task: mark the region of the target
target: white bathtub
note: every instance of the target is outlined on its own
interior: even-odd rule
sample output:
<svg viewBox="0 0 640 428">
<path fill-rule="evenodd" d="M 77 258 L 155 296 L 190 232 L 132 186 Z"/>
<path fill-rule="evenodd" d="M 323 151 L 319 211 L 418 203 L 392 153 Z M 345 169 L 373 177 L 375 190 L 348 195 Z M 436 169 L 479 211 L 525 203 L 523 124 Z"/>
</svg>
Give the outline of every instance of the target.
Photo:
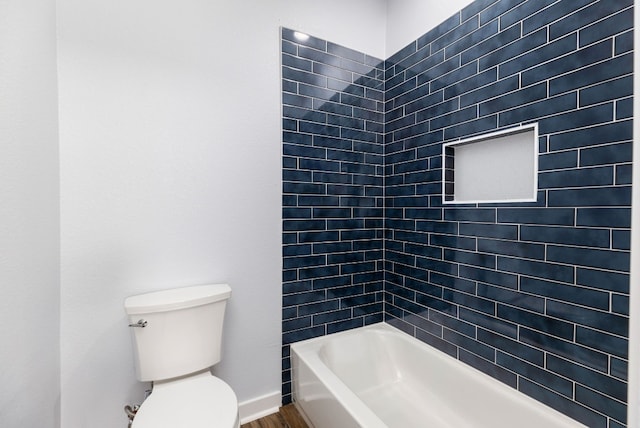
<svg viewBox="0 0 640 428">
<path fill-rule="evenodd" d="M 316 428 L 442 428 L 446 427 L 547 428 L 585 427 L 574 420 L 426 344 L 387 324 L 381 323 L 296 343 L 291 346 L 294 403 L 310 424 Z"/>
</svg>

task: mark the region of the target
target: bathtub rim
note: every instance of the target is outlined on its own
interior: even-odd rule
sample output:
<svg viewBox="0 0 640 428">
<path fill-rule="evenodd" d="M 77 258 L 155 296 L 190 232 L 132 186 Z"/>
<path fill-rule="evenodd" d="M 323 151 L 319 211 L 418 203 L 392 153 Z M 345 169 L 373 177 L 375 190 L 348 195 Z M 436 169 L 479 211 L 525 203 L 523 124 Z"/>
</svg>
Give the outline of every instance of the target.
<svg viewBox="0 0 640 428">
<path fill-rule="evenodd" d="M 458 370 L 469 376 L 478 377 L 514 395 L 516 401 L 553 414 L 558 421 L 560 427 L 573 428 L 588 427 L 580 422 L 544 403 L 535 399 L 466 363 L 422 341 L 397 327 L 383 321 L 377 323 L 313 338 L 291 344 L 291 357 L 300 358 L 313 373 L 317 377 L 322 380 L 327 380 L 323 384 L 339 401 L 342 406 L 357 423 L 366 428 L 389 428 L 326 364 L 320 357 L 320 350 L 329 339 L 356 334 L 366 331 L 376 331 L 396 336 L 425 352 L 433 353 L 437 359 L 453 365 Z M 349 406 L 344 406 L 342 399 L 348 399 Z M 295 375 L 292 370 L 292 385 L 295 381 Z M 293 401 L 295 406 L 303 412 L 300 406 Z M 354 403 L 353 410 L 349 407 Z M 296 399 L 295 392 L 292 396 Z M 308 419 L 306 413 L 304 417 Z"/>
</svg>

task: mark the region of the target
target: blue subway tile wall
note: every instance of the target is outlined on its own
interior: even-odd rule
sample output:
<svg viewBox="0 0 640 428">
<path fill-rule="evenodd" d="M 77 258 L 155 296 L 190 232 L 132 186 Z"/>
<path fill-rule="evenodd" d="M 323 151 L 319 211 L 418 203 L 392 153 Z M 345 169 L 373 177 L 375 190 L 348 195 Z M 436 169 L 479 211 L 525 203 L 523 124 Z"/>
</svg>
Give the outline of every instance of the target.
<svg viewBox="0 0 640 428">
<path fill-rule="evenodd" d="M 384 300 L 383 292 L 384 184 L 384 61 L 312 36 L 305 40 L 298 39 L 294 31 L 282 28 L 283 184 L 283 403 L 291 402 L 289 344 L 301 340 L 382 321 Z"/>
<path fill-rule="evenodd" d="M 630 219 L 631 117 L 627 110 L 632 94 L 632 0 L 478 0 L 386 60 L 385 115 L 385 320 L 400 328 L 593 428 L 626 425 L 626 376 L 628 351 L 629 235 Z M 448 205 L 442 204 L 442 143 L 534 121 L 539 125 L 540 147 L 538 180 L 539 196 L 535 203 Z"/>
<path fill-rule="evenodd" d="M 292 30 L 282 29 L 283 154 L 283 402 L 291 401 L 289 343 L 378 321 L 386 321 L 470 365 L 592 427 L 625 427 L 629 308 L 629 241 L 631 217 L 632 94 L 633 52 L 632 0 L 477 0 L 383 62 L 319 38 L 297 41 Z M 537 121 L 539 128 L 538 201 L 523 203 L 447 205 L 442 204 L 442 143 Z"/>
</svg>

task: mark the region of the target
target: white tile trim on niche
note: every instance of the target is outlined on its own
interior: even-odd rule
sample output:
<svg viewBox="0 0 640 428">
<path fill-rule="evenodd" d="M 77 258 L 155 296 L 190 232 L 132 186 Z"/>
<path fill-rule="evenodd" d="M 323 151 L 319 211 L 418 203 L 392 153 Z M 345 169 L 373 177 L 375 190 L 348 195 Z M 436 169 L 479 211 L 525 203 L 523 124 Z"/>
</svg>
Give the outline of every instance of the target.
<svg viewBox="0 0 640 428">
<path fill-rule="evenodd" d="M 498 130 L 494 132 L 443 144 L 442 151 L 442 200 L 445 205 L 460 204 L 532 202 L 537 201 L 538 183 L 538 156 L 539 150 L 538 123 Z"/>
</svg>

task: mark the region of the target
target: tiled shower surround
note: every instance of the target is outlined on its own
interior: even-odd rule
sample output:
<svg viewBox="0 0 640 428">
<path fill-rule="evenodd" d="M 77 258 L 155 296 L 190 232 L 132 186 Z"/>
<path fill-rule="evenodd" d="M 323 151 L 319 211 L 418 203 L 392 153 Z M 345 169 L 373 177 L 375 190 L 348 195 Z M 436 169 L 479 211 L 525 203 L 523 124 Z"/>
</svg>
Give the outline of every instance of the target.
<svg viewBox="0 0 640 428">
<path fill-rule="evenodd" d="M 283 210 L 283 391 L 285 403 L 290 400 L 289 344 L 303 339 L 384 320 L 591 427 L 623 427 L 626 422 L 629 246 L 632 136 L 632 0 L 478 0 L 383 62 L 319 39 L 297 41 L 290 30 L 283 30 L 283 101 L 284 105 Z M 538 198 L 536 202 L 468 205 L 442 205 L 442 143 L 533 122 L 539 125 Z"/>
</svg>

